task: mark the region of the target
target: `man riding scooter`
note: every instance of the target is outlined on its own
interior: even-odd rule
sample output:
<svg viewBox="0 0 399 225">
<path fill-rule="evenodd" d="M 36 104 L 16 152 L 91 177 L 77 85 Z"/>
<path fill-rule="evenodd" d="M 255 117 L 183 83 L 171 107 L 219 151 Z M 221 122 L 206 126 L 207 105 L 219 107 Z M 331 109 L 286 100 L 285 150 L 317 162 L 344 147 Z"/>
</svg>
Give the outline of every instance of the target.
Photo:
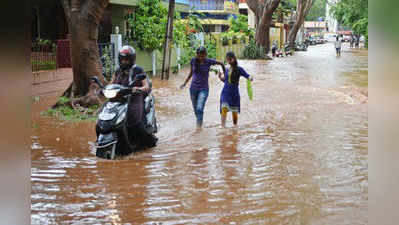
<svg viewBox="0 0 399 225">
<path fill-rule="evenodd" d="M 157 139 L 154 135 L 146 131 L 144 121 L 145 112 L 144 107 L 145 107 L 144 102 L 145 97 L 147 96 L 151 89 L 148 79 L 144 79 L 132 87 L 132 91 L 135 95 L 132 95 L 128 104 L 127 119 L 127 127 L 130 140 L 140 140 L 140 147 L 153 147 L 156 145 Z M 135 64 L 136 58 L 136 53 L 134 48 L 130 46 L 123 46 L 118 55 L 119 63 L 119 67 L 115 73 L 112 79 L 111 83 L 117 84 L 128 87 L 130 86 L 132 81 L 136 75 L 145 73 L 143 69 Z"/>
</svg>

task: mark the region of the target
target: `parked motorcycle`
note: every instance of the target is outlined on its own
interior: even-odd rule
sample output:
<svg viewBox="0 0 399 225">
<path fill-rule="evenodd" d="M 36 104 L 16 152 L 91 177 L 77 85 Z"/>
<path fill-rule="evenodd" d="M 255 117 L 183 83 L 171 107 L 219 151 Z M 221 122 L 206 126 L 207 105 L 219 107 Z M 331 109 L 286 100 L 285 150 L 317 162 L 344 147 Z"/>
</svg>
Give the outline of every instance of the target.
<svg viewBox="0 0 399 225">
<path fill-rule="evenodd" d="M 109 84 L 104 87 L 96 76 L 91 79 L 100 86 L 103 94 L 108 100 L 104 103 L 99 111 L 96 127 L 96 131 L 97 139 L 95 143 L 96 152 L 96 156 L 107 159 L 115 159 L 115 157 L 129 154 L 140 149 L 140 145 L 138 144 L 138 140 L 131 140 L 127 126 L 127 117 L 128 105 L 131 96 L 143 92 L 132 93 L 132 87 L 137 83 L 145 79 L 148 79 L 151 88 L 151 83 L 145 74 L 137 74 L 128 87 L 117 84 Z M 145 98 L 144 107 L 145 113 L 144 124 L 145 131 L 152 135 L 157 134 L 157 124 L 155 115 L 154 98 L 150 91 Z"/>
<path fill-rule="evenodd" d="M 307 51 L 307 47 L 308 48 L 307 44 L 306 44 L 302 42 L 303 43 L 296 43 L 295 50 L 298 51 Z"/>
<path fill-rule="evenodd" d="M 293 53 L 289 45 L 290 44 L 285 44 L 284 49 L 285 55 L 288 56 L 288 55 L 292 56 L 293 54 Z"/>
</svg>

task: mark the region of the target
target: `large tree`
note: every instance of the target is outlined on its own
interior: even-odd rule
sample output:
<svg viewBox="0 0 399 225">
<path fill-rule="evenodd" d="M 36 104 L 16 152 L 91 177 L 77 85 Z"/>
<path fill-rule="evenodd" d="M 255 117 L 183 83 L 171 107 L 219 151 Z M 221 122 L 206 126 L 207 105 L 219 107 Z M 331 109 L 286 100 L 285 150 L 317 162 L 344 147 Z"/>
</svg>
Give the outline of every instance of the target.
<svg viewBox="0 0 399 225">
<path fill-rule="evenodd" d="M 312 7 L 312 6 L 315 1 L 316 0 L 297 0 L 296 17 L 294 24 L 290 30 L 288 37 L 288 41 L 291 49 L 293 49 L 295 45 L 295 42 L 297 34 L 300 28 L 303 24 L 306 16 L 309 12 Z"/>
<path fill-rule="evenodd" d="M 332 5 L 332 12 L 334 16 L 340 24 L 351 27 L 355 34 L 360 35 L 364 35 L 366 38 L 366 47 L 368 44 L 368 0 L 342 0 L 337 3 Z"/>
<path fill-rule="evenodd" d="M 312 7 L 307 15 L 305 19 L 307 21 L 316 21 L 320 18 L 321 18 L 325 19 L 326 15 L 326 7 L 327 3 L 326 0 L 315 0 L 315 1 Z"/>
<path fill-rule="evenodd" d="M 90 76 L 97 75 L 102 80 L 104 80 L 101 71 L 101 66 L 99 56 L 99 51 L 97 41 L 99 24 L 103 13 L 109 3 L 109 0 L 61 0 L 68 25 L 69 33 L 71 56 L 73 72 L 73 82 L 64 94 L 65 96 L 74 98 L 74 102 L 78 103 L 83 106 L 95 104 L 99 101 L 98 100 L 94 93 L 95 93 L 95 87 L 90 85 Z"/>
<path fill-rule="evenodd" d="M 282 0 L 247 0 L 247 3 L 250 9 L 254 12 L 256 19 L 256 31 L 255 38 L 257 45 L 261 46 L 265 49 L 265 53 L 268 53 L 270 49 L 270 28 L 274 11 L 276 10 L 281 1 Z"/>
</svg>

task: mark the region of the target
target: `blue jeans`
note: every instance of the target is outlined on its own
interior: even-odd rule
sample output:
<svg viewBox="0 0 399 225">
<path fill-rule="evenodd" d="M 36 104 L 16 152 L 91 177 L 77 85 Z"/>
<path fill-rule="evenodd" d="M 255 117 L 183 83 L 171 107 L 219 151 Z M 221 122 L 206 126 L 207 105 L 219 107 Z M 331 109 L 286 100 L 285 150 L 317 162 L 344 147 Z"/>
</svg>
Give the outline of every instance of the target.
<svg viewBox="0 0 399 225">
<path fill-rule="evenodd" d="M 208 89 L 200 90 L 196 90 L 190 89 L 190 94 L 193 107 L 197 120 L 197 124 L 198 126 L 202 126 L 203 120 L 203 116 L 205 104 L 209 95 L 209 91 Z"/>
</svg>

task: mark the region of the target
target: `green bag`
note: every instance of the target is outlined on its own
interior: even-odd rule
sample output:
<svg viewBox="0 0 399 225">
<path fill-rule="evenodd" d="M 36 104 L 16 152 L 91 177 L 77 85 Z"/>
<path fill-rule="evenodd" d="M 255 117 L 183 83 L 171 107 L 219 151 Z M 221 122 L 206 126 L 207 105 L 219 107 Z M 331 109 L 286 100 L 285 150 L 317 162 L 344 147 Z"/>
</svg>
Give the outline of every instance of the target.
<svg viewBox="0 0 399 225">
<path fill-rule="evenodd" d="M 247 88 L 248 96 L 251 101 L 253 100 L 253 91 L 251 81 L 250 79 L 247 79 Z"/>
</svg>

